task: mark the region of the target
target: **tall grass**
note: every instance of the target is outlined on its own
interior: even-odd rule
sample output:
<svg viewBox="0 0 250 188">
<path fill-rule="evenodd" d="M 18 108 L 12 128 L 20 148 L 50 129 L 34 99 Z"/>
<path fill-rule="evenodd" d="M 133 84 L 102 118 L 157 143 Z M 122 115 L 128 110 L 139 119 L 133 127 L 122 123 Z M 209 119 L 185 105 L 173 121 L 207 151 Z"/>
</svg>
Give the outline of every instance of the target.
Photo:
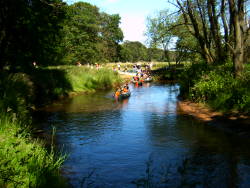
<svg viewBox="0 0 250 188">
<path fill-rule="evenodd" d="M 85 67 L 74 67 L 70 66 L 72 67 L 63 68 L 66 72 L 67 80 L 71 83 L 72 87 L 72 91 L 78 92 L 79 91 L 83 91 L 92 92 L 94 91 L 107 89 L 111 88 L 122 81 L 118 74 L 118 73 L 115 72 L 109 69 L 103 68 L 97 69 L 93 69 Z"/>
<path fill-rule="evenodd" d="M 58 99 L 58 97 L 65 96 L 72 92 L 94 92 L 100 90 L 107 89 L 111 88 L 122 81 L 118 74 L 109 69 L 104 68 L 98 69 L 93 68 L 93 69 L 83 66 L 79 67 L 75 66 L 54 66 L 50 67 L 41 68 L 37 69 L 32 73 L 31 78 L 35 86 L 35 103 L 36 105 L 49 103 L 51 100 Z"/>
<path fill-rule="evenodd" d="M 32 139 L 29 133 L 29 128 L 21 122 L 16 120 L 12 117 L 8 115 L 0 114 L 0 187 L 18 187 L 22 188 L 31 187 L 62 187 L 65 185 L 60 177 L 59 173 L 59 169 L 62 164 L 64 160 L 63 157 L 57 157 L 53 151 L 48 152 L 40 141 Z"/>
</svg>

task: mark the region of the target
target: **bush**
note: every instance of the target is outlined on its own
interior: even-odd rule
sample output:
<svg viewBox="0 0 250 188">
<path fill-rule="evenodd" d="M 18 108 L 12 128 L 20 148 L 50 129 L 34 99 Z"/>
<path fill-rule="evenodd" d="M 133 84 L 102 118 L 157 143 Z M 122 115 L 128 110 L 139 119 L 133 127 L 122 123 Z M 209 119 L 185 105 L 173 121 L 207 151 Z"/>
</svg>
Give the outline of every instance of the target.
<svg viewBox="0 0 250 188">
<path fill-rule="evenodd" d="M 218 66 L 209 66 L 201 64 L 199 65 L 193 65 L 187 68 L 183 74 L 180 82 L 181 84 L 181 96 L 192 100 L 198 102 L 207 103 L 213 108 L 217 110 L 226 111 L 231 111 L 235 110 L 243 112 L 248 113 L 250 112 L 250 73 L 246 71 L 241 78 L 235 79 L 233 73 L 233 67 L 232 63 L 228 63 Z"/>
</svg>

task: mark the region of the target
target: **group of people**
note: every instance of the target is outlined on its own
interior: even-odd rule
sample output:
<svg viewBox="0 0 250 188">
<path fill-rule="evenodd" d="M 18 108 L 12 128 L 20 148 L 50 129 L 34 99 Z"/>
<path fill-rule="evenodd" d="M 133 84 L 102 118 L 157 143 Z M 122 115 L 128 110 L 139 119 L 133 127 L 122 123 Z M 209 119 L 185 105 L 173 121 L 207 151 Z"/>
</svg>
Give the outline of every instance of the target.
<svg viewBox="0 0 250 188">
<path fill-rule="evenodd" d="M 153 64 L 151 61 L 149 64 L 148 62 L 145 66 L 145 70 L 141 69 L 144 67 L 139 63 L 135 64 L 133 64 L 133 72 L 145 72 L 143 71 L 147 72 L 150 72 L 152 70 Z M 120 63 L 116 63 L 118 64 L 112 67 L 113 71 L 122 71 L 121 63 L 120 65 Z M 126 64 L 125 67 L 122 67 L 124 68 L 123 71 L 126 72 L 128 71 L 128 67 Z"/>
<path fill-rule="evenodd" d="M 129 87 L 127 82 L 124 86 L 118 87 L 114 95 L 115 97 L 116 98 L 120 98 L 118 97 L 122 94 L 125 94 L 129 92 Z"/>
<path fill-rule="evenodd" d="M 97 70 L 103 67 L 102 66 L 102 65 L 98 63 L 93 64 L 95 65 L 87 63 L 86 66 L 89 68 L 94 69 L 94 66 Z M 77 61 L 76 64 L 76 66 L 80 67 L 83 66 L 80 61 Z"/>
<path fill-rule="evenodd" d="M 151 76 L 150 72 L 137 72 L 136 77 L 135 75 L 132 79 L 133 82 L 142 82 L 147 81 L 147 79 L 151 78 Z"/>
</svg>

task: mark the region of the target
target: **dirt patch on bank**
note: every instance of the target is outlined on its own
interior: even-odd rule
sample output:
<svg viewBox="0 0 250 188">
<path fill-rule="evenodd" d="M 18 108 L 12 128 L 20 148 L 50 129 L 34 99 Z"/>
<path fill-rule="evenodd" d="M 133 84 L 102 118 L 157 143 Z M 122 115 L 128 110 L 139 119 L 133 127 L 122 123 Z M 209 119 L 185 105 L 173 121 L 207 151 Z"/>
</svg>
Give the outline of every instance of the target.
<svg viewBox="0 0 250 188">
<path fill-rule="evenodd" d="M 228 131 L 236 133 L 243 136 L 243 135 L 246 136 L 250 137 L 250 117 L 249 115 L 245 115 L 235 112 L 230 113 L 226 114 L 221 112 L 217 112 L 202 104 L 199 104 L 188 101 L 179 101 L 178 104 L 178 113 L 190 115 L 199 120 L 213 126 L 224 129 Z"/>
<path fill-rule="evenodd" d="M 212 121 L 214 117 L 220 116 L 224 116 L 223 115 L 222 113 L 213 111 L 204 105 L 190 102 L 191 101 L 179 101 L 178 104 L 178 108 L 180 113 L 191 115 L 200 120 L 205 121 Z"/>
</svg>

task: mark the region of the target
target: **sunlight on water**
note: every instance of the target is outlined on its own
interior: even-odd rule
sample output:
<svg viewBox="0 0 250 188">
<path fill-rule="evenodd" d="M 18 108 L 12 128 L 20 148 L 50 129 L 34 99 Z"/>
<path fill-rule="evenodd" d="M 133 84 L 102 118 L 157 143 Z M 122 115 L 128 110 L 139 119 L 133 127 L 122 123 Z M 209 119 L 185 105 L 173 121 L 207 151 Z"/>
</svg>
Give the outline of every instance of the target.
<svg viewBox="0 0 250 188">
<path fill-rule="evenodd" d="M 250 152 L 247 146 L 250 140 L 242 140 L 200 123 L 187 116 L 177 113 L 177 98 L 179 90 L 179 85 L 162 85 L 148 84 L 138 88 L 130 86 L 132 94 L 130 98 L 119 102 L 113 100 L 111 91 L 76 97 L 59 102 L 46 109 L 47 113 L 45 120 L 39 122 L 47 127 L 52 124 L 57 129 L 57 143 L 63 150 L 69 154 L 64 166 L 64 173 L 74 187 L 180 187 L 249 187 L 250 167 Z"/>
</svg>

